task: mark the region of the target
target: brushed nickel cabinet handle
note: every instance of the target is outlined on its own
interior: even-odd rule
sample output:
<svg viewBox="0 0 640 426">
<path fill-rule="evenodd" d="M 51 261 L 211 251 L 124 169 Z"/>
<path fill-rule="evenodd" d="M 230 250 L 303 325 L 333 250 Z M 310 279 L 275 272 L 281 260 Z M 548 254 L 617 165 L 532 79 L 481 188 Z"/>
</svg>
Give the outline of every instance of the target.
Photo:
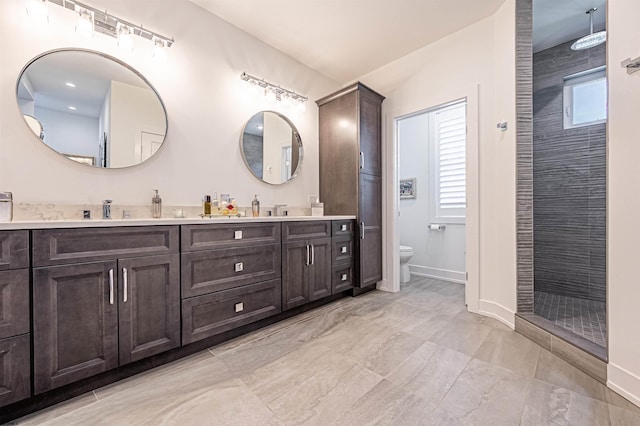
<svg viewBox="0 0 640 426">
<path fill-rule="evenodd" d="M 307 266 L 310 265 L 310 246 L 308 245 L 306 245 L 306 264 Z"/>
<path fill-rule="evenodd" d="M 112 306 L 114 303 L 114 280 L 113 269 L 110 269 L 109 272 L 109 302 Z"/>
<path fill-rule="evenodd" d="M 123 302 L 126 303 L 128 299 L 128 273 L 127 268 L 123 268 L 123 289 L 124 293 L 123 298 Z"/>
<path fill-rule="evenodd" d="M 360 152 L 360 169 L 364 169 L 365 165 L 364 153 L 361 150 Z"/>
<path fill-rule="evenodd" d="M 365 226 L 364 222 L 361 222 L 360 227 L 361 225 L 361 239 L 365 239 Z"/>
<path fill-rule="evenodd" d="M 314 245 L 311 245 L 311 265 L 314 265 L 315 261 L 315 252 Z"/>
</svg>

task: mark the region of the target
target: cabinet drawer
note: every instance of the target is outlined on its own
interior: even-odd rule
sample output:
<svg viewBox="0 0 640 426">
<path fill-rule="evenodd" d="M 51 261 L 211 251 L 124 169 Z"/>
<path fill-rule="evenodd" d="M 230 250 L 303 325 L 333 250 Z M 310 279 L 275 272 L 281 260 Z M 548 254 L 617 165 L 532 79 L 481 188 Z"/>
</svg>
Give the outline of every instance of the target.
<svg viewBox="0 0 640 426">
<path fill-rule="evenodd" d="M 175 226 L 148 226 L 144 227 L 89 228 L 46 230 L 33 230 L 34 260 L 34 266 L 44 266 L 105 260 L 120 257 L 137 257 L 177 253 L 179 248 L 179 228 Z"/>
<path fill-rule="evenodd" d="M 0 271 L 0 339 L 30 332 L 29 331 L 29 269 L 20 269 L 22 270 Z"/>
<path fill-rule="evenodd" d="M 30 334 L 26 334 L 16 337 L 0 340 L 0 406 L 4 406 L 29 397 L 31 392 L 30 363 Z"/>
<path fill-rule="evenodd" d="M 336 294 L 349 289 L 354 288 L 354 276 L 353 278 L 354 269 L 352 264 L 346 264 L 339 266 L 334 266 L 332 269 L 332 294 Z"/>
<path fill-rule="evenodd" d="M 332 236 L 337 237 L 341 237 L 345 236 L 354 237 L 354 232 L 355 220 L 336 220 L 332 222 Z"/>
<path fill-rule="evenodd" d="M 185 253 L 182 254 L 181 274 L 182 278 L 182 297 L 186 298 L 242 286 L 248 284 L 279 278 L 281 274 L 281 247 L 279 243 L 255 247 L 246 247 Z"/>
<path fill-rule="evenodd" d="M 280 279 L 269 281 L 191 298 L 182 301 L 182 312 L 183 320 L 182 341 L 183 345 L 190 343 L 263 319 L 281 312 L 281 283 Z"/>
<path fill-rule="evenodd" d="M 332 265 L 336 265 L 340 264 L 351 263 L 353 260 L 353 250 L 354 244 L 352 238 L 347 236 L 348 237 L 334 237 L 332 240 Z"/>
<path fill-rule="evenodd" d="M 316 238 L 331 237 L 331 221 L 302 221 L 298 222 L 282 222 L 282 241 L 289 241 Z"/>
<path fill-rule="evenodd" d="M 0 231 L 0 270 L 17 269 L 29 267 L 29 244 L 28 231 Z"/>
<path fill-rule="evenodd" d="M 182 252 L 216 249 L 230 247 L 251 246 L 278 243 L 280 242 L 281 227 L 279 222 L 271 223 L 248 223 L 226 224 L 182 225 Z"/>
</svg>

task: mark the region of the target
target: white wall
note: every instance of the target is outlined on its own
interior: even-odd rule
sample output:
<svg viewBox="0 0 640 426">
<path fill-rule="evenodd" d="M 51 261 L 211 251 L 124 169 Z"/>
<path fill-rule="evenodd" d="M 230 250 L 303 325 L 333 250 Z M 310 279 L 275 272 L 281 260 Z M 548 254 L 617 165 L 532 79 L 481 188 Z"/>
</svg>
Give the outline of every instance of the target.
<svg viewBox="0 0 640 426">
<path fill-rule="evenodd" d="M 638 304 L 640 300 L 640 286 L 638 282 L 638 261 L 640 230 L 639 226 L 629 226 L 638 216 L 640 209 L 640 199 L 636 194 L 640 184 L 638 165 L 640 158 L 640 147 L 637 136 L 640 105 L 640 73 L 630 75 L 619 65 L 624 59 L 640 57 L 640 39 L 638 35 L 637 20 L 640 15 L 640 3 L 636 0 L 617 0 L 608 2 L 607 19 L 608 42 L 607 55 L 609 87 L 608 152 L 608 201 L 607 212 L 608 244 L 607 265 L 608 281 L 607 308 L 609 339 L 608 385 L 640 406 L 640 341 Z"/>
<path fill-rule="evenodd" d="M 436 42 L 362 77 L 361 81 L 387 96 L 382 110 L 386 117 L 386 159 L 393 156 L 394 135 L 389 123 L 392 117 L 434 106 L 445 101 L 455 100 L 463 88 L 478 88 L 479 130 L 479 222 L 477 236 L 479 240 L 479 288 L 477 308 L 469 307 L 513 326 L 516 306 L 515 133 L 515 0 L 507 0 L 494 15 Z M 508 132 L 501 132 L 495 127 L 498 121 L 506 121 L 510 124 Z M 385 255 L 388 260 L 394 243 L 387 234 Z M 392 206 L 394 201 L 389 195 L 393 189 L 386 186 L 386 204 Z M 395 165 L 387 163 L 385 171 L 389 177 Z M 387 224 L 393 210 L 387 209 L 385 213 Z M 474 242 L 467 238 L 467 250 Z"/>
<path fill-rule="evenodd" d="M 35 113 L 45 130 L 45 140 L 46 144 L 61 153 L 67 154 L 88 156 L 97 158 L 99 141 L 99 130 L 98 119 L 35 106 Z"/>
<path fill-rule="evenodd" d="M 400 199 L 400 215 L 399 220 L 400 244 L 412 247 L 414 255 L 409 264 L 412 274 L 464 282 L 465 262 L 465 227 L 461 224 L 447 224 L 444 231 L 430 231 L 428 227 L 430 223 L 430 193 L 428 185 L 430 185 L 429 166 L 429 115 L 425 113 L 404 118 L 398 122 L 399 156 L 399 178 L 416 178 L 416 199 Z"/>
<path fill-rule="evenodd" d="M 23 1 L 0 1 L 0 37 L 4 40 L 0 55 L 0 181 L 3 190 L 12 191 L 17 203 L 81 203 L 100 204 L 103 199 L 113 199 L 115 204 L 148 204 L 150 190 L 158 188 L 166 205 L 199 205 L 203 194 L 215 192 L 231 193 L 241 205 L 248 206 L 254 193 L 260 194 L 263 205 L 285 203 L 291 206 L 308 206 L 308 194 L 318 194 L 318 109 L 312 101 L 340 88 L 338 84 L 185 0 L 93 0 L 91 5 L 175 38 L 166 63 L 160 66 L 151 59 L 151 44 L 145 40 L 136 40 L 136 50 L 131 54 L 119 51 L 115 40 L 98 34 L 87 40 L 74 33 L 75 14 L 56 5 L 50 4 L 50 24 L 34 25 L 26 14 Z M 157 90 L 165 103 L 169 120 L 167 141 L 158 154 L 140 166 L 116 170 L 98 170 L 67 161 L 38 141 L 21 117 L 15 97 L 15 88 L 20 70 L 33 57 L 45 51 L 64 47 L 82 47 L 104 52 L 127 62 L 144 75 Z M 239 151 L 240 133 L 245 122 L 258 110 L 275 109 L 288 115 L 299 130 L 304 144 L 305 156 L 301 173 L 291 182 L 281 187 L 261 183 L 246 169 Z M 293 112 L 268 104 L 265 100 L 247 96 L 246 85 L 239 77 L 244 71 L 309 96 L 306 113 Z M 24 179 L 24 161 L 30 162 L 31 179 Z"/>
</svg>

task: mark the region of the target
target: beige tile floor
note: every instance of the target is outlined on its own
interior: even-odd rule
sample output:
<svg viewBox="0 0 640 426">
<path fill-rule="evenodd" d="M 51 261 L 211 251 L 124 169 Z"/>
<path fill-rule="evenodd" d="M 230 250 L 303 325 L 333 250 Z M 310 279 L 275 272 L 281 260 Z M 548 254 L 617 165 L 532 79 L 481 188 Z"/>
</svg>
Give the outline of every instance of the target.
<svg viewBox="0 0 640 426">
<path fill-rule="evenodd" d="M 355 298 L 346 298 L 183 359 L 100 389 L 19 420 L 17 424 L 56 425 L 417 425 L 640 425 L 640 410 L 585 374 L 495 320 L 468 313 L 464 309 L 462 286 L 429 279 L 414 279 L 397 294 L 374 292 Z"/>
</svg>

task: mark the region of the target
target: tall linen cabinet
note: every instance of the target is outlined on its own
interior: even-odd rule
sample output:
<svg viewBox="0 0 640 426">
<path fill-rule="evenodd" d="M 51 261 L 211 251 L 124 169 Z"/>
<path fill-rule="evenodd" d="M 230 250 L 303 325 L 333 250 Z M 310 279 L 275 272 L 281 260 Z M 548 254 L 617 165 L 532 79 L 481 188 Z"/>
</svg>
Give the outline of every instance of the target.
<svg viewBox="0 0 640 426">
<path fill-rule="evenodd" d="M 356 287 L 371 287 L 382 279 L 382 171 L 381 108 L 384 97 L 361 83 L 357 83 L 316 101 L 319 108 L 319 144 L 320 200 L 324 203 L 325 215 L 355 215 L 357 219 L 355 246 Z"/>
</svg>

